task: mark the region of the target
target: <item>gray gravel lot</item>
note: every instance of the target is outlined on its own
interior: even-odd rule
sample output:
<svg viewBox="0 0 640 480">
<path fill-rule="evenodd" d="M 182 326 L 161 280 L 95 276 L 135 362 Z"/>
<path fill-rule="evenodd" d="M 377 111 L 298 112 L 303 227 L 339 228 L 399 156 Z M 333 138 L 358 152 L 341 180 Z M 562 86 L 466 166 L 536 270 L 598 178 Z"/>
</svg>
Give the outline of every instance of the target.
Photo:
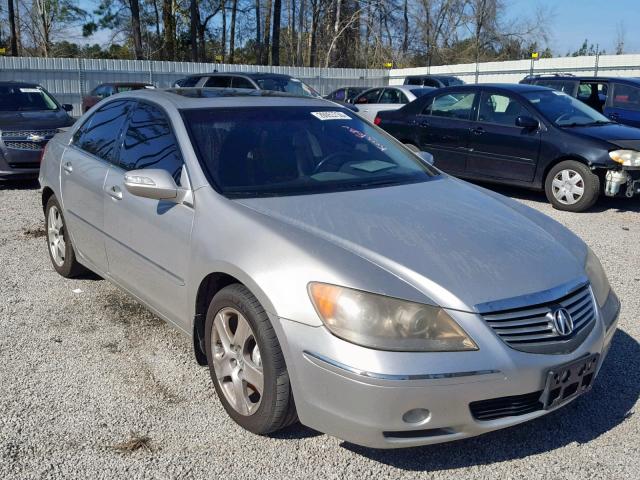
<svg viewBox="0 0 640 480">
<path fill-rule="evenodd" d="M 196 366 L 190 341 L 105 281 L 98 279 L 64 280 L 51 267 L 45 247 L 43 220 L 37 184 L 0 184 L 0 479 L 75 478 L 248 478 L 640 478 L 640 420 L 636 413 L 640 388 L 640 333 L 638 313 L 640 306 L 640 201 L 603 200 L 594 211 L 584 215 L 553 211 L 540 194 L 507 189 L 498 190 L 556 218 L 583 238 L 597 252 L 624 307 L 612 349 L 593 390 L 567 407 L 527 424 L 455 443 L 397 451 L 377 451 L 355 446 L 296 425 L 273 437 L 259 437 L 242 430 L 228 418 L 217 399 L 207 369 Z"/>
</svg>

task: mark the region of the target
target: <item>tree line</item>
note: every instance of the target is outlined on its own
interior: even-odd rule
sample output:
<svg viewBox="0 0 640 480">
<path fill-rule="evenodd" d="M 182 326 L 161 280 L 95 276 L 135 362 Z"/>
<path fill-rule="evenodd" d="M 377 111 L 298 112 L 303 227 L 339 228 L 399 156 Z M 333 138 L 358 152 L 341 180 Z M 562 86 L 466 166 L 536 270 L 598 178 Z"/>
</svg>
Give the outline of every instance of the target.
<svg viewBox="0 0 640 480">
<path fill-rule="evenodd" d="M 546 47 L 548 19 L 543 11 L 533 10 L 527 15 L 508 15 L 508 0 L 102 0 L 93 11 L 85 11 L 77 0 L 7 0 L 0 13 L 0 46 L 5 46 L 7 55 L 62 57 L 117 58 L 303 66 L 377 68 L 386 66 L 403 67 L 529 58 L 532 51 L 542 51 L 542 56 L 551 56 L 551 51 Z M 106 40 L 103 45 L 87 45 L 83 39 L 99 32 Z"/>
</svg>

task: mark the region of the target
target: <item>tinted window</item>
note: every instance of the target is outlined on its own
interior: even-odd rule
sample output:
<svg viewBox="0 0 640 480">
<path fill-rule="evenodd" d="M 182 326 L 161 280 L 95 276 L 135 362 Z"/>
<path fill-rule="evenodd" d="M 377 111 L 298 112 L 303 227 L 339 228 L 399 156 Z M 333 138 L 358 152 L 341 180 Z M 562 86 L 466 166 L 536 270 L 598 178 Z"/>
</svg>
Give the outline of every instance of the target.
<svg viewBox="0 0 640 480">
<path fill-rule="evenodd" d="M 374 89 L 360 95 L 356 100 L 355 103 L 362 104 L 371 103 L 377 103 L 379 97 L 382 89 Z"/>
<path fill-rule="evenodd" d="M 569 81 L 553 80 L 541 80 L 534 82 L 535 84 L 570 94 L 574 93 L 573 92 L 574 82 Z"/>
<path fill-rule="evenodd" d="M 339 101 L 344 101 L 345 99 L 345 90 L 343 89 L 339 89 L 332 94 L 331 99 Z"/>
<path fill-rule="evenodd" d="M 431 115 L 436 116 L 468 120 L 470 120 L 475 94 L 470 92 L 455 92 L 453 93 L 449 93 L 435 97 L 431 106 Z"/>
<path fill-rule="evenodd" d="M 640 87 L 621 84 L 614 84 L 614 94 L 612 104 L 614 108 L 618 108 L 628 110 L 640 111 Z"/>
<path fill-rule="evenodd" d="M 255 89 L 255 86 L 247 79 L 243 77 L 233 77 L 232 82 L 232 87 L 234 88 L 251 89 Z"/>
<path fill-rule="evenodd" d="M 301 107 L 197 109 L 184 111 L 184 116 L 200 161 L 212 184 L 225 195 L 235 197 L 274 196 L 291 194 L 300 195 L 424 181 L 428 180 L 435 172 L 391 138 L 346 109 Z"/>
<path fill-rule="evenodd" d="M 260 89 L 290 93 L 298 96 L 319 97 L 319 95 L 315 90 L 296 78 L 280 77 L 267 77 L 263 78 L 258 78 L 254 80 L 258 85 Z"/>
<path fill-rule="evenodd" d="M 347 92 L 347 100 L 348 102 L 352 102 L 355 98 L 358 95 L 364 91 L 365 91 L 365 88 L 349 88 Z"/>
<path fill-rule="evenodd" d="M 483 93 L 479 109 L 479 115 L 478 120 L 484 122 L 499 124 L 507 126 L 515 126 L 515 121 L 518 116 L 529 116 L 528 111 L 516 100 L 506 96 L 494 94 Z"/>
<path fill-rule="evenodd" d="M 204 86 L 206 87 L 229 88 L 231 85 L 231 78 L 224 76 L 215 76 L 209 78 L 206 82 Z"/>
<path fill-rule="evenodd" d="M 378 103 L 385 104 L 402 104 L 407 103 L 406 97 L 404 95 L 401 91 L 394 89 L 390 89 L 388 88 L 384 90 Z"/>
<path fill-rule="evenodd" d="M 159 108 L 146 103 L 139 103 L 132 115 L 128 125 L 120 155 L 120 165 L 127 170 L 149 168 L 159 168 L 168 171 L 179 186 L 180 179 L 183 162 L 179 150 L 168 121 L 163 113 Z"/>
<path fill-rule="evenodd" d="M 58 106 L 51 96 L 40 87 L 22 86 L 5 85 L 0 87 L 0 111 L 30 111 L 53 110 L 57 110 Z"/>
<path fill-rule="evenodd" d="M 422 78 L 418 77 L 407 77 L 406 81 L 405 79 L 405 84 L 410 85 L 423 85 L 423 81 Z"/>
<path fill-rule="evenodd" d="M 455 86 L 464 85 L 463 81 L 456 77 L 442 77 L 438 79 L 442 82 L 443 86 Z"/>
<path fill-rule="evenodd" d="M 557 91 L 543 90 L 525 93 L 522 95 L 528 99 L 533 106 L 546 117 L 555 124 L 561 127 L 569 127 L 600 124 L 611 123 L 607 118 L 576 98 Z"/>
<path fill-rule="evenodd" d="M 201 77 L 197 76 L 193 76 L 191 77 L 187 77 L 179 80 L 175 83 L 181 87 L 195 87 Z"/>
<path fill-rule="evenodd" d="M 116 143 L 132 103 L 125 100 L 115 100 L 103 106 L 93 114 L 87 120 L 74 135 L 74 142 L 77 147 L 85 151 L 108 161 L 114 161 L 117 148 Z"/>
<path fill-rule="evenodd" d="M 440 83 L 437 81 L 430 79 L 424 79 L 424 82 L 423 80 L 422 85 L 430 87 L 434 87 L 436 88 L 440 87 Z"/>
</svg>

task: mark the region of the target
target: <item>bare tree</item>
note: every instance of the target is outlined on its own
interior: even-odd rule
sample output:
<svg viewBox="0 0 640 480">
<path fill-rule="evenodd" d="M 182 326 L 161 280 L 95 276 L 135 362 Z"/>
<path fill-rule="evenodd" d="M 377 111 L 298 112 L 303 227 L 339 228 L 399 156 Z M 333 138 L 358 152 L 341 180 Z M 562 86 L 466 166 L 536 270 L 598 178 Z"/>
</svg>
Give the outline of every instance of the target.
<svg viewBox="0 0 640 480">
<path fill-rule="evenodd" d="M 626 37 L 626 28 L 624 22 L 620 21 L 616 27 L 616 40 L 615 49 L 616 55 L 624 54 L 625 43 Z"/>
<path fill-rule="evenodd" d="M 273 23 L 272 42 L 271 61 L 271 65 L 279 66 L 280 62 L 280 40 L 281 18 L 281 13 L 282 5 L 281 0 L 273 0 Z"/>
<path fill-rule="evenodd" d="M 18 43 L 17 38 L 18 34 L 18 30 L 16 26 L 16 16 L 14 8 L 14 4 L 13 0 L 8 0 L 8 12 L 10 27 L 10 54 L 13 56 L 18 56 Z"/>
</svg>

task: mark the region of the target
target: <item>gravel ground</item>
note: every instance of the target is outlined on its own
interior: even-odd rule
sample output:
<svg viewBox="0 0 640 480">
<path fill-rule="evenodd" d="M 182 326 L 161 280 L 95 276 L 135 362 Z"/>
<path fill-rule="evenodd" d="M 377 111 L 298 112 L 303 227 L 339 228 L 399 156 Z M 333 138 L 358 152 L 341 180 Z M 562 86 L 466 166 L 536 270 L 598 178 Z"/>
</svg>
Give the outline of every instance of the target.
<svg viewBox="0 0 640 480">
<path fill-rule="evenodd" d="M 242 430 L 228 418 L 217 399 L 207 369 L 195 365 L 190 341 L 106 282 L 99 279 L 64 280 L 51 267 L 45 247 L 43 220 L 37 185 L 9 184 L 0 188 L 0 479 L 57 478 L 216 478 L 224 474 L 234 478 L 452 478 L 640 478 L 640 421 L 636 413 L 640 388 L 640 330 L 638 323 L 640 276 L 640 201 L 603 200 L 594 212 L 579 215 L 554 211 L 539 194 L 507 189 L 499 190 L 556 218 L 583 238 L 600 257 L 624 306 L 612 349 L 592 392 L 559 411 L 524 425 L 451 444 L 395 451 L 377 451 L 355 446 L 297 425 L 273 437 L 259 437 Z"/>
</svg>

